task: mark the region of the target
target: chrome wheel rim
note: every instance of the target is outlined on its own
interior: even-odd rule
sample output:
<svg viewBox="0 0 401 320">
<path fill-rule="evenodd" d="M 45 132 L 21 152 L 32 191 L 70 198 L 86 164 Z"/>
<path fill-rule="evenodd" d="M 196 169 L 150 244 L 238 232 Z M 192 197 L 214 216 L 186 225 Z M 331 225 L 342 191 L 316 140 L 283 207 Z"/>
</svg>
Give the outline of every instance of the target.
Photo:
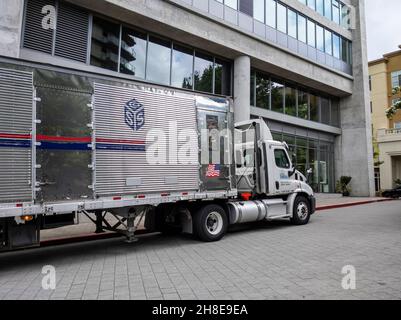
<svg viewBox="0 0 401 320">
<path fill-rule="evenodd" d="M 223 227 L 223 219 L 220 213 L 216 212 L 212 212 L 208 214 L 208 215 L 205 222 L 206 228 L 211 235 L 218 235 L 221 231 Z"/>
<path fill-rule="evenodd" d="M 299 218 L 299 219 L 304 220 L 308 217 L 309 210 L 307 204 L 303 202 L 302 202 L 298 204 L 297 210 L 297 214 Z"/>
</svg>

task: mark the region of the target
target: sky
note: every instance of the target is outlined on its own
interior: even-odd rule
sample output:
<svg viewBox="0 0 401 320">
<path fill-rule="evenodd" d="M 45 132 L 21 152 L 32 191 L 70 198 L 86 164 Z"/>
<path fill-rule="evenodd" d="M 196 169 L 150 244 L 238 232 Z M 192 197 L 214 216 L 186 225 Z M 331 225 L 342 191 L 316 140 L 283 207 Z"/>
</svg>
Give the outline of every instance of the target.
<svg viewBox="0 0 401 320">
<path fill-rule="evenodd" d="M 398 46 L 401 45 L 401 20 L 400 16 L 401 0 L 365 0 L 366 6 L 366 14 L 368 45 L 368 57 L 370 61 L 381 58 L 384 54 L 398 50 Z"/>
</svg>

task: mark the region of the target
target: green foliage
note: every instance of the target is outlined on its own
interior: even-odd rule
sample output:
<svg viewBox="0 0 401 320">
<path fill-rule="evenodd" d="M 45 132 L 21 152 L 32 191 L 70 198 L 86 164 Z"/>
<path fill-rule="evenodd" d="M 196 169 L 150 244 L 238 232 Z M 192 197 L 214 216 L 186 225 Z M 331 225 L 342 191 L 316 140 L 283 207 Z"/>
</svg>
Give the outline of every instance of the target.
<svg viewBox="0 0 401 320">
<path fill-rule="evenodd" d="M 400 186 L 401 186 L 401 179 L 396 179 L 394 182 L 397 187 Z"/>
<path fill-rule="evenodd" d="M 348 195 L 351 193 L 351 189 L 349 185 L 352 179 L 352 177 L 346 176 L 342 176 L 336 183 L 336 192 L 341 193 L 344 195 Z"/>
<path fill-rule="evenodd" d="M 387 118 L 391 120 L 397 112 L 399 110 L 401 110 L 401 100 L 397 102 L 396 103 L 386 110 L 386 114 Z M 401 88 L 399 87 L 397 87 L 393 89 L 392 94 L 395 95 L 399 94 L 401 92 Z"/>
</svg>

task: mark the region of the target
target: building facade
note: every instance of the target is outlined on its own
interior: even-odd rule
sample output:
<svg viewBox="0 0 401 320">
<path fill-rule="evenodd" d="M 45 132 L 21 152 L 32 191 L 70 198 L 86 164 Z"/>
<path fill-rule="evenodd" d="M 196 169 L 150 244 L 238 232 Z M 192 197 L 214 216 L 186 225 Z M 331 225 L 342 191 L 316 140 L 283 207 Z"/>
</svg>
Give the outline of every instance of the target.
<svg viewBox="0 0 401 320">
<path fill-rule="evenodd" d="M 401 93 L 394 94 L 393 89 L 401 86 L 401 49 L 397 51 L 383 55 L 383 58 L 369 62 L 369 73 L 371 98 L 372 123 L 374 142 L 374 147 L 377 153 L 375 170 L 381 184 L 377 183 L 379 189 L 389 189 L 393 187 L 396 179 L 401 179 L 401 111 L 397 112 L 392 119 L 388 119 L 386 115 L 386 110 L 401 99 Z"/>
<path fill-rule="evenodd" d="M 297 168 L 303 172 L 313 168 L 311 183 L 316 192 L 335 192 L 335 180 L 344 175 L 352 177 L 353 195 L 369 196 L 374 194 L 373 161 L 369 98 L 365 21 L 363 0 L 190 0 L 101 0 L 95 1 L 73 0 L 3 0 L 0 4 L 0 54 L 2 63 L 16 63 L 82 75 L 93 75 L 158 86 L 163 88 L 232 98 L 235 121 L 247 120 L 252 117 L 264 117 L 276 139 L 286 141 L 297 157 Z"/>
</svg>

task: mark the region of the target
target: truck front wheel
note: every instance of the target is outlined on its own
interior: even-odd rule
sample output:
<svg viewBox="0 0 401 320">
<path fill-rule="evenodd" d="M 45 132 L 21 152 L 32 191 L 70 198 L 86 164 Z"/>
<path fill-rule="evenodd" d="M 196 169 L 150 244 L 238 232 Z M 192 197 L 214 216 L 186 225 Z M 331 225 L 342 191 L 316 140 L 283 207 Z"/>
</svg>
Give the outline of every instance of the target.
<svg viewBox="0 0 401 320">
<path fill-rule="evenodd" d="M 308 224 L 309 220 L 310 220 L 311 210 L 309 201 L 303 196 L 299 196 L 295 199 L 294 203 L 293 212 L 293 217 L 291 218 L 291 222 L 295 225 L 304 225 Z"/>
<path fill-rule="evenodd" d="M 209 242 L 217 241 L 223 238 L 227 231 L 228 225 L 228 221 L 226 213 L 222 207 L 214 204 L 209 204 L 211 205 L 202 206 L 195 214 L 193 218 L 194 229 L 195 233 L 202 241 Z"/>
</svg>

